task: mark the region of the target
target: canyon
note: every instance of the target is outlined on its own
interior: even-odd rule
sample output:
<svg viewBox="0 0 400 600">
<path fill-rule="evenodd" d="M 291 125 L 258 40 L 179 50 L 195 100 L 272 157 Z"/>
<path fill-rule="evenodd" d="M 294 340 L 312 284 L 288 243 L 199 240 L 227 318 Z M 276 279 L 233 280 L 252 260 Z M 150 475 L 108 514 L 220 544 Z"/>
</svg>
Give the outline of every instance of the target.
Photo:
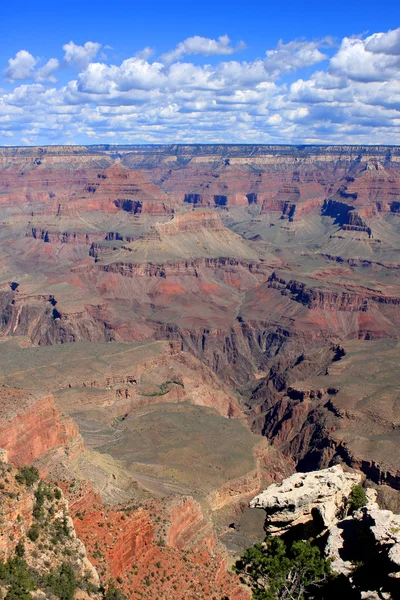
<svg viewBox="0 0 400 600">
<path fill-rule="evenodd" d="M 398 378 L 400 323 L 400 147 L 381 146 L 254 146 L 240 145 L 96 146 L 0 148 L 0 444 L 14 468 L 34 464 L 42 477 L 62 488 L 75 528 L 101 578 L 112 579 L 129 598 L 154 597 L 153 576 L 164 565 L 158 581 L 160 598 L 194 598 L 196 586 L 204 598 L 249 599 L 249 592 L 228 569 L 235 556 L 264 535 L 262 521 L 247 508 L 251 498 L 297 471 L 307 472 L 341 465 L 357 469 L 376 490 L 381 506 L 397 511 L 400 506 L 400 412 Z"/>
</svg>

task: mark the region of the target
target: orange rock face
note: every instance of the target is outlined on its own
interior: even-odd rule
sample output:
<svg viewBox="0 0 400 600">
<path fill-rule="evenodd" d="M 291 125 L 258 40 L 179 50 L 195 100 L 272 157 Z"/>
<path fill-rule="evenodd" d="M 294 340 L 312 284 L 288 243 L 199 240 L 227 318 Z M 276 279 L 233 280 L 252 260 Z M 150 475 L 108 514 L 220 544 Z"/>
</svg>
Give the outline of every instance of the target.
<svg viewBox="0 0 400 600">
<path fill-rule="evenodd" d="M 16 544 L 31 526 L 33 521 L 32 514 L 34 503 L 34 498 L 31 490 L 23 489 L 15 483 L 10 483 L 7 487 L 10 492 L 15 494 L 17 500 L 6 498 L 1 498 L 1 511 L 2 523 L 0 533 L 0 560 L 5 561 L 14 554 Z M 12 473 L 8 476 L 9 480 L 13 480 L 15 475 Z"/>
<path fill-rule="evenodd" d="M 215 549 L 216 541 L 210 521 L 204 517 L 199 504 L 192 498 L 175 499 L 167 506 L 154 502 L 147 508 L 124 508 L 116 511 L 104 506 L 99 498 L 89 488 L 78 497 L 71 499 L 70 506 L 77 534 L 85 544 L 90 559 L 104 579 L 112 576 L 128 597 L 134 600 L 141 598 L 152 599 L 158 595 L 178 600 L 195 599 L 200 592 L 207 598 L 226 595 L 235 600 L 250 600 L 249 590 L 242 587 L 236 575 L 228 575 L 226 561 L 220 550 Z"/>
<path fill-rule="evenodd" d="M 46 452 L 60 446 L 66 446 L 80 440 L 80 436 L 77 427 L 73 421 L 67 417 L 62 416 L 54 403 L 54 399 L 51 395 L 38 399 L 22 391 L 8 388 L 3 388 L 0 401 L 0 446 L 8 451 L 9 461 L 17 466 L 28 465 Z"/>
<path fill-rule="evenodd" d="M 131 570 L 138 560 L 145 562 L 150 554 L 154 552 L 153 543 L 153 527 L 145 510 L 139 510 L 127 516 L 122 512 L 103 509 L 92 510 L 81 519 L 75 518 L 74 523 L 79 536 L 83 541 L 88 550 L 90 558 L 95 566 L 102 566 L 115 578 L 123 575 L 126 571 Z M 94 550 L 98 546 L 102 549 L 101 556 Z"/>
<path fill-rule="evenodd" d="M 170 514 L 171 522 L 167 536 L 167 542 L 168 546 L 181 550 L 192 550 L 197 551 L 204 550 L 213 551 L 216 543 L 216 538 L 210 520 L 205 517 L 199 504 L 192 497 L 187 497 L 176 501 L 172 506 Z"/>
</svg>

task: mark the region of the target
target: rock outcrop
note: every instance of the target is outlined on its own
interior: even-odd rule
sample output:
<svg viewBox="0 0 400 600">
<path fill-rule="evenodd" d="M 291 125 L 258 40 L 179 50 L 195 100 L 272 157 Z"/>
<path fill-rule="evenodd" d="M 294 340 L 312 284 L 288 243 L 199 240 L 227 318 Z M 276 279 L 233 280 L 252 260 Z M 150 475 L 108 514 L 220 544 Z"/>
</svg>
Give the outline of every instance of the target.
<svg viewBox="0 0 400 600">
<path fill-rule="evenodd" d="M 354 598 L 386 598 L 396 600 L 400 587 L 400 517 L 389 510 L 381 510 L 376 502 L 377 492 L 372 489 L 367 489 L 365 495 L 365 505 L 360 508 L 352 508 L 350 497 L 353 488 L 361 482 L 361 474 L 356 472 L 347 473 L 339 465 L 331 468 L 307 473 L 296 473 L 279 484 L 272 485 L 251 501 L 250 508 L 263 508 L 266 513 L 265 531 L 271 535 L 283 535 L 287 540 L 315 538 L 326 558 L 330 559 L 333 571 L 346 582 L 347 588 Z"/>
<path fill-rule="evenodd" d="M 395 515 L 392 511 L 380 509 L 377 503 L 370 499 L 367 504 L 345 519 L 339 522 L 330 529 L 325 550 L 326 556 L 332 559 L 332 567 L 335 572 L 348 575 L 354 572 L 354 564 L 351 560 L 351 554 L 360 554 L 360 539 L 368 547 L 371 554 L 376 553 L 382 555 L 387 558 L 390 576 L 395 579 L 400 579 L 400 515 Z M 365 547 L 363 553 L 367 552 Z"/>
<path fill-rule="evenodd" d="M 319 471 L 308 473 L 296 473 L 285 479 L 279 484 L 273 484 L 250 502 L 250 508 L 260 508 L 266 511 L 266 532 L 273 535 L 279 535 L 298 525 L 303 525 L 313 521 L 323 529 L 328 529 L 339 520 L 345 499 L 349 496 L 353 487 L 361 481 L 361 475 L 357 473 L 346 473 L 339 465 Z"/>
</svg>

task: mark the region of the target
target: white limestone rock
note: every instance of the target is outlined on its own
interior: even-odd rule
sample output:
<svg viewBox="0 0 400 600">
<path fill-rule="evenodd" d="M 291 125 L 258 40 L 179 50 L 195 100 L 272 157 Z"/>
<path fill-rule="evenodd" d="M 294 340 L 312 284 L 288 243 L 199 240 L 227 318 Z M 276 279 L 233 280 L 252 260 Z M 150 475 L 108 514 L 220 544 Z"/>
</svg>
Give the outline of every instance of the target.
<svg viewBox="0 0 400 600">
<path fill-rule="evenodd" d="M 250 508 L 260 508 L 266 511 L 266 531 L 273 535 L 279 535 L 294 526 L 307 523 L 316 518 L 321 519 L 324 528 L 331 528 L 341 517 L 341 513 L 345 500 L 349 495 L 354 485 L 359 484 L 361 480 L 361 474 L 345 472 L 340 465 L 322 470 L 306 473 L 296 473 L 284 480 L 279 484 L 273 484 L 253 499 L 250 503 Z"/>
<path fill-rule="evenodd" d="M 343 528 L 335 524 L 329 531 L 329 533 L 324 551 L 326 558 L 330 558 L 332 561 L 332 570 L 337 573 L 348 577 L 352 574 L 354 567 L 351 561 L 347 561 L 341 558 L 341 554 L 344 547 Z M 352 523 L 352 517 L 348 517 L 341 522 L 343 525 L 345 522 Z"/>
<path fill-rule="evenodd" d="M 391 562 L 396 569 L 400 569 L 400 516 L 393 513 L 389 510 L 381 510 L 376 503 L 371 502 L 354 513 L 353 518 L 354 519 L 367 524 L 375 539 L 375 543 L 379 546 L 388 548 L 388 556 Z"/>
</svg>

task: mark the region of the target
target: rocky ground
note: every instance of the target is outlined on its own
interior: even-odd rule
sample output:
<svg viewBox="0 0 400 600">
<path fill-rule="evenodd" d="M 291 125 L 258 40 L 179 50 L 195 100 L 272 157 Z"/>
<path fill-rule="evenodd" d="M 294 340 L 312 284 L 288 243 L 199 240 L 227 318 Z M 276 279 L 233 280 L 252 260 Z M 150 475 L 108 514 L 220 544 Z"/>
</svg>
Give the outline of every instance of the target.
<svg viewBox="0 0 400 600">
<path fill-rule="evenodd" d="M 189 593 L 190 585 L 211 585 L 215 593 L 247 594 L 227 577 L 225 567 L 233 556 L 262 535 L 262 524 L 247 511 L 248 501 L 267 485 L 290 475 L 294 470 L 307 471 L 340 463 L 357 468 L 377 488 L 381 506 L 400 508 L 398 434 L 400 414 L 397 375 L 400 310 L 399 268 L 400 150 L 395 147 L 328 147 L 206 146 L 0 148 L 0 443 L 16 467 L 34 462 L 43 477 L 63 485 L 66 495 L 89 485 L 89 507 L 74 520 L 93 562 L 100 565 L 104 577 L 120 577 L 126 594 L 151 594 L 157 578 L 160 598 Z M 118 568 L 121 553 L 104 533 L 120 529 L 122 516 L 133 506 L 128 546 L 148 544 L 140 562 L 132 549 Z M 158 529 L 157 519 L 169 521 L 183 510 L 185 527 L 176 533 L 172 524 Z M 166 564 L 166 575 L 156 576 L 158 563 Z M 172 583 L 172 570 L 183 572 L 182 578 Z M 111 528 L 96 526 L 110 518 Z"/>
</svg>

